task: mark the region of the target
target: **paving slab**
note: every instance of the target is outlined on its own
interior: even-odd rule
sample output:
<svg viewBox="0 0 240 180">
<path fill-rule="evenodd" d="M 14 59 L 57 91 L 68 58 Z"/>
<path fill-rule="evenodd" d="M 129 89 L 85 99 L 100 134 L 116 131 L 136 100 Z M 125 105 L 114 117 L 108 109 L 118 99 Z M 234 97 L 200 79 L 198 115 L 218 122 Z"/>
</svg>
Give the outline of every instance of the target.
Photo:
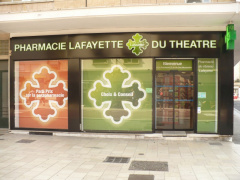
<svg viewBox="0 0 240 180">
<path fill-rule="evenodd" d="M 187 135 L 186 131 L 163 131 L 162 133 L 163 137 L 187 137 Z"/>
</svg>

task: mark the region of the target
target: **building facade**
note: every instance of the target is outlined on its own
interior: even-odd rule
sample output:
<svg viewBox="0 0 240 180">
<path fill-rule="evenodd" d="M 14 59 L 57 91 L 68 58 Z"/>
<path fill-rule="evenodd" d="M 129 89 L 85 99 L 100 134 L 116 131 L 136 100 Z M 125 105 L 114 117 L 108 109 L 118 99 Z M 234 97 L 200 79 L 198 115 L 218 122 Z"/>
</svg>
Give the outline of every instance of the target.
<svg viewBox="0 0 240 180">
<path fill-rule="evenodd" d="M 192 131 L 196 133 L 210 133 L 224 135 L 233 135 L 233 72 L 234 50 L 226 50 L 225 38 L 226 32 L 225 28 L 227 24 L 220 23 L 209 26 L 208 23 L 224 17 L 229 18 L 231 13 L 235 13 L 235 7 L 239 3 L 231 2 L 224 4 L 196 4 L 171 5 L 163 8 L 162 2 L 144 1 L 149 6 L 143 6 L 139 0 L 136 7 L 133 1 L 104 1 L 100 4 L 96 1 L 45 1 L 39 3 L 39 8 L 44 4 L 43 12 L 30 8 L 25 14 L 22 9 L 36 3 L 17 3 L 7 4 L 3 3 L 0 7 L 21 6 L 18 17 L 10 15 L 6 15 L 6 9 L 2 16 L 3 32 L 8 31 L 10 36 L 9 77 L 9 127 L 13 130 L 29 130 L 79 132 L 132 132 L 153 133 L 165 130 Z M 205 10 L 209 6 L 215 7 L 211 20 L 201 21 L 210 12 Z M 195 22 L 186 22 L 185 18 L 191 14 L 193 19 L 199 19 L 198 27 Z M 200 8 L 201 16 L 192 10 L 184 11 L 190 7 Z M 102 8 L 91 8 L 106 5 L 114 7 Z M 58 3 L 62 8 L 55 9 Z M 182 27 L 177 27 L 179 23 L 183 23 Z M 237 17 L 230 16 L 232 21 Z M 71 6 L 71 10 L 65 10 Z"/>
</svg>

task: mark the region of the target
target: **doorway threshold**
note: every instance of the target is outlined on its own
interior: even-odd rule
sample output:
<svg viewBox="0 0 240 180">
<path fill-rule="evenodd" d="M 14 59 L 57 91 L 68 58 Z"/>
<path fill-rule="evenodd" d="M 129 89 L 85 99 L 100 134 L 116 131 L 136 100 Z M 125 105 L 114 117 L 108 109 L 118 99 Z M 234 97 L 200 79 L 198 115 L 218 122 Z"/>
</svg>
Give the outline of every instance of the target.
<svg viewBox="0 0 240 180">
<path fill-rule="evenodd" d="M 165 137 L 187 137 L 187 135 L 186 131 L 162 131 L 162 136 Z"/>
</svg>

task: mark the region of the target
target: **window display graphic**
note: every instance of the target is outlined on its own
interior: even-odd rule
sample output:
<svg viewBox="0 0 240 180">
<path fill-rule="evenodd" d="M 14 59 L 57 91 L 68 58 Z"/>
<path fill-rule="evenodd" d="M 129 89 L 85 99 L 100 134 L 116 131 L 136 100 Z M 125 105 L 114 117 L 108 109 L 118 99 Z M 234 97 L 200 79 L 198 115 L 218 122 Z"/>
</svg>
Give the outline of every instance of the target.
<svg viewBox="0 0 240 180">
<path fill-rule="evenodd" d="M 43 122 L 45 122 L 49 121 L 51 117 L 55 117 L 57 113 L 57 111 L 53 104 L 56 104 L 58 108 L 63 108 L 66 104 L 66 102 L 68 98 L 68 90 L 64 81 L 58 81 L 54 86 L 53 82 L 57 79 L 57 75 L 54 71 L 50 71 L 50 69 L 46 66 L 44 66 L 40 68 L 39 72 L 37 72 L 33 73 L 32 78 L 35 83 L 34 85 L 31 81 L 26 81 L 24 85 L 24 90 L 23 88 L 20 92 L 20 96 L 23 101 L 25 106 L 29 108 L 33 107 L 32 108 L 32 112 L 33 116 L 37 117 Z M 45 75 L 46 79 L 44 83 L 39 83 L 37 76 L 39 75 Z M 39 108 L 39 103 L 43 103 L 43 106 L 47 106 L 48 112 Z M 33 104 L 36 103 L 35 105 Z"/>
<path fill-rule="evenodd" d="M 121 124 L 124 119 L 128 119 L 131 115 L 131 110 L 127 107 L 131 107 L 133 109 L 137 109 L 141 106 L 141 102 L 146 98 L 146 91 L 141 88 L 141 83 L 137 80 L 132 80 L 130 83 L 129 81 L 131 77 L 131 73 L 129 71 L 125 70 L 119 65 L 114 65 L 111 69 L 104 72 L 103 74 L 103 78 L 107 83 L 100 80 L 94 81 L 93 88 L 89 90 L 88 96 L 93 102 L 95 108 L 99 109 L 103 109 L 103 116 L 108 119 L 111 119 L 112 123 L 117 124 Z"/>
<path fill-rule="evenodd" d="M 39 60 L 37 61 L 19 61 L 15 62 L 15 124 L 15 128 L 26 128 L 49 129 L 68 129 L 68 60 Z"/>
</svg>

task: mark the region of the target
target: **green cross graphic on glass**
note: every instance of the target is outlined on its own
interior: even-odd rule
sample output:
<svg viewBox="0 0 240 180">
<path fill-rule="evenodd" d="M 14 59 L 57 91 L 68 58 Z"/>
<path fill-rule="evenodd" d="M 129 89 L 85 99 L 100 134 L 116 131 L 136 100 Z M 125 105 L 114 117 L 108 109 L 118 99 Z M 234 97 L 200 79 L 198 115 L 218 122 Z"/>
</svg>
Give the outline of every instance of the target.
<svg viewBox="0 0 240 180">
<path fill-rule="evenodd" d="M 110 71 L 105 71 L 103 75 L 104 80 L 108 83 L 105 83 L 100 80 L 94 81 L 93 88 L 89 90 L 88 96 L 93 102 L 94 106 L 98 109 L 103 109 L 103 116 L 108 119 L 111 119 L 114 124 L 120 124 L 123 119 L 128 119 L 131 115 L 131 109 L 137 109 L 141 106 L 141 101 L 146 98 L 146 91 L 141 88 L 141 84 L 139 81 L 135 80 L 130 81 L 131 75 L 130 71 L 125 70 L 119 65 L 114 65 Z"/>
</svg>

